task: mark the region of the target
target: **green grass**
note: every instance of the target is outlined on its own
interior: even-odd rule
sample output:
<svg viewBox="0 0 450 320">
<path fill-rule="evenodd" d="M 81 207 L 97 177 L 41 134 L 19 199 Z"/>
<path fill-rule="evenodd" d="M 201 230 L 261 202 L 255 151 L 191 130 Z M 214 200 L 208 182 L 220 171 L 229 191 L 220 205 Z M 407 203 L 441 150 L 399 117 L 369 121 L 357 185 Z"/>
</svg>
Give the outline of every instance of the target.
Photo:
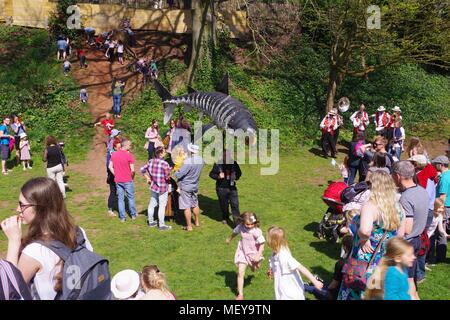
<svg viewBox="0 0 450 320">
<path fill-rule="evenodd" d="M 236 283 L 236 270 L 233 261 L 238 239 L 226 246 L 225 239 L 231 232 L 231 228 L 220 223 L 221 218 L 213 182 L 208 176 L 211 166 L 206 166 L 202 174 L 200 186 L 201 227 L 190 233 L 181 230 L 181 225 L 174 222 L 169 222 L 174 228 L 171 232 L 161 233 L 155 229 L 147 229 L 143 214 L 134 222 L 129 219 L 122 225 L 117 218 L 106 217 L 106 193 L 102 190 L 94 190 L 89 177 L 72 172 L 68 167 L 69 183 L 72 192 L 68 192 L 67 204 L 70 212 L 85 230 L 96 251 L 109 259 L 112 275 L 125 268 L 140 270 L 146 264 L 155 263 L 167 276 L 170 287 L 180 299 L 234 299 Z M 277 225 L 286 229 L 293 255 L 304 265 L 327 281 L 331 280 L 334 264 L 340 253 L 338 245 L 315 238 L 313 234 L 326 208 L 320 197 L 328 179 L 338 178 L 338 173 L 327 161 L 304 150 L 294 154 L 283 155 L 280 160 L 280 172 L 274 176 L 260 176 L 258 166 L 242 165 L 243 175 L 238 184 L 241 210 L 253 210 L 261 220 L 264 234 L 270 225 Z M 39 161 L 32 171 L 23 172 L 18 168 L 9 176 L 0 178 L 0 188 L 2 192 L 2 201 L 0 207 L 0 220 L 14 213 L 21 185 L 32 176 L 43 175 L 45 171 Z M 422 299 L 450 299 L 449 263 L 445 263 L 433 268 L 432 272 L 427 272 L 427 279 L 419 288 Z M 261 270 L 254 273 L 247 271 L 245 293 L 246 299 L 274 299 L 273 284 L 265 275 L 271 250 L 266 248 L 264 254 L 266 259 Z M 148 188 L 141 178 L 136 177 L 137 210 L 145 215 L 149 197 Z M 0 236 L 0 252 L 5 252 L 7 242 L 3 232 Z M 144 163 L 144 159 L 139 159 L 138 164 Z"/>
</svg>

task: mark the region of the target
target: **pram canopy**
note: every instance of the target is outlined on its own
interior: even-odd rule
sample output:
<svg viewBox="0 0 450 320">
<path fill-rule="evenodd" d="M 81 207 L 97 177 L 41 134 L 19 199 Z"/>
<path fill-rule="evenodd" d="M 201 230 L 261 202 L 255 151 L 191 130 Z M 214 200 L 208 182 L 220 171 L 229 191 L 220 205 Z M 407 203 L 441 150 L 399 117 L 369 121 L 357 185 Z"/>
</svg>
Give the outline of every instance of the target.
<svg viewBox="0 0 450 320">
<path fill-rule="evenodd" d="M 342 182 L 333 182 L 329 184 L 329 185 L 325 190 L 322 197 L 322 200 L 326 203 L 328 207 L 338 210 L 340 212 L 342 212 L 343 203 L 341 201 L 341 192 L 348 187 L 346 183 Z"/>
</svg>

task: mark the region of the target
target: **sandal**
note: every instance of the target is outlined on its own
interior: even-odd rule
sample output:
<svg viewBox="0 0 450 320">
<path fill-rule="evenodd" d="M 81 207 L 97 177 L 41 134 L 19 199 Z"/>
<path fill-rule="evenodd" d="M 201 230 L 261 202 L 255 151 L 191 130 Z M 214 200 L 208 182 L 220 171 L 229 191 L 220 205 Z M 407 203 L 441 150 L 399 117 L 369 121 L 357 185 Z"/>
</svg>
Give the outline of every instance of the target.
<svg viewBox="0 0 450 320">
<path fill-rule="evenodd" d="M 185 226 L 181 228 L 183 229 L 182 230 L 191 232 L 192 231 L 194 230 L 191 228 L 190 229 L 186 226 Z"/>
<path fill-rule="evenodd" d="M 2 174 L 4 175 L 8 175 L 8 172 L 3 171 Z"/>
</svg>

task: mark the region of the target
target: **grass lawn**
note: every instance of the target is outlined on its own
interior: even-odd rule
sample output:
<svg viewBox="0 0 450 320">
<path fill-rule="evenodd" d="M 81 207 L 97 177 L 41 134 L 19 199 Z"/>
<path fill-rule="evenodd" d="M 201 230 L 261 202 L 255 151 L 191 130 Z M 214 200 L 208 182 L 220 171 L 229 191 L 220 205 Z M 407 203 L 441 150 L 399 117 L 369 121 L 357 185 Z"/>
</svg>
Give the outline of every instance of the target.
<svg viewBox="0 0 450 320">
<path fill-rule="evenodd" d="M 71 190 L 68 194 L 67 203 L 70 212 L 87 232 L 96 252 L 109 259 L 112 275 L 125 268 L 139 270 L 146 264 L 154 263 L 167 274 L 169 285 L 179 299 L 233 299 L 236 293 L 236 270 L 233 261 L 238 239 L 234 240 L 229 246 L 225 244 L 225 239 L 231 232 L 231 228 L 220 223 L 221 217 L 215 193 L 214 182 L 208 176 L 210 166 L 205 166 L 200 184 L 201 227 L 190 233 L 181 230 L 181 225 L 176 222 L 169 222 L 175 229 L 164 233 L 146 227 L 145 215 L 150 194 L 142 178 L 137 176 L 136 183 L 137 207 L 140 215 L 137 221 L 128 220 L 122 225 L 117 218 L 106 217 L 105 188 L 97 189 L 88 176 L 71 172 L 69 165 L 67 173 Z M 339 173 L 326 161 L 304 150 L 294 154 L 281 156 L 279 174 L 274 176 L 260 176 L 258 166 L 242 165 L 243 176 L 238 183 L 241 210 L 253 210 L 261 220 L 264 234 L 272 224 L 286 228 L 292 253 L 299 261 L 328 282 L 331 278 L 335 263 L 341 249 L 337 245 L 315 238 L 313 234 L 326 208 L 320 197 L 328 179 L 338 179 Z M 18 166 L 10 176 L 0 178 L 1 199 L 0 206 L 0 220 L 14 213 L 21 185 L 30 177 L 44 175 L 45 171 L 40 161 L 36 161 L 33 171 L 23 172 Z M 433 268 L 419 288 L 422 299 L 450 299 L 449 263 L 445 263 Z M 254 273 L 247 271 L 244 291 L 246 299 L 274 299 L 273 284 L 265 275 L 271 250 L 266 248 L 264 254 L 266 259 L 261 270 Z M 0 254 L 4 254 L 7 245 L 5 235 L 0 233 Z M 139 159 L 138 164 L 144 163 L 145 159 Z"/>
</svg>

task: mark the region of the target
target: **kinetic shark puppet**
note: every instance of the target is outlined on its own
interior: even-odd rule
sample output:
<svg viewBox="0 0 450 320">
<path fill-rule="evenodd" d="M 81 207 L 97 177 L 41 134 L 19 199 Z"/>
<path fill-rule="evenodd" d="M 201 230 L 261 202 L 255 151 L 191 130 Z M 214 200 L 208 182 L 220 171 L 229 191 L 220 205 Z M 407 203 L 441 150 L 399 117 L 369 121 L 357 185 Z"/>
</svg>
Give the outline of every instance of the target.
<svg viewBox="0 0 450 320">
<path fill-rule="evenodd" d="M 217 92 L 198 92 L 190 87 L 188 88 L 189 94 L 175 97 L 155 79 L 153 83 L 158 94 L 161 98 L 164 106 L 164 125 L 169 122 L 174 112 L 175 106 L 184 105 L 184 109 L 187 113 L 193 108 L 199 110 L 201 115 L 206 114 L 211 118 L 213 124 L 205 126 L 202 130 L 202 135 L 211 128 L 215 126 L 228 132 L 235 135 L 236 130 L 240 129 L 249 136 L 252 145 L 256 144 L 256 137 L 257 127 L 252 115 L 248 109 L 239 101 L 228 95 L 228 75 L 225 75 L 221 83 L 217 88 Z"/>
</svg>

